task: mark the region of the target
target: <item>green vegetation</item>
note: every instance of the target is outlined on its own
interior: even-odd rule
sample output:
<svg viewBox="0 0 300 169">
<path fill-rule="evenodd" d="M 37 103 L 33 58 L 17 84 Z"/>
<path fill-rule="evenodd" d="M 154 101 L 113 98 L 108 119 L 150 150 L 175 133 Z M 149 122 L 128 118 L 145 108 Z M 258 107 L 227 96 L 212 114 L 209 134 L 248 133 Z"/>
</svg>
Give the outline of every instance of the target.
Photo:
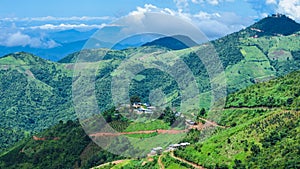
<svg viewBox="0 0 300 169">
<path fill-rule="evenodd" d="M 199 57 L 210 58 L 212 54 L 206 44 L 199 46 L 182 50 L 174 51 L 165 48 L 150 46 L 128 49 L 120 51 L 100 49 L 92 49 L 81 51 L 85 58 L 78 58 L 80 53 L 69 55 L 58 63 L 49 62 L 27 53 L 16 53 L 0 58 L 0 94 L 1 98 L 0 109 L 1 122 L 0 137 L 0 168 L 68 168 L 87 168 L 120 158 L 105 151 L 94 144 L 84 133 L 77 122 L 68 121 L 76 119 L 72 101 L 72 80 L 83 79 L 79 75 L 73 76 L 73 70 L 75 61 L 88 62 L 86 71 L 90 71 L 94 65 L 99 68 L 95 73 L 95 92 L 99 109 L 107 122 L 117 131 L 140 131 L 145 130 L 168 129 L 174 125 L 175 113 L 169 108 L 164 111 L 159 120 L 152 121 L 148 120 L 146 124 L 138 121 L 132 122 L 119 114 L 113 104 L 111 89 L 111 80 L 119 75 L 130 78 L 129 96 L 136 96 L 131 101 L 150 102 L 149 97 L 153 91 L 159 91 L 164 104 L 171 107 L 179 107 L 182 97 L 179 81 L 169 73 L 157 68 L 153 68 L 153 64 L 159 67 L 186 73 L 185 67 L 181 67 L 178 61 L 183 61 L 189 69 L 193 75 L 204 101 L 200 103 L 189 102 L 189 106 L 201 104 L 202 110 L 190 110 L 199 117 L 210 117 L 214 112 L 209 110 L 211 90 L 211 80 L 221 86 L 225 81 L 221 75 L 210 80 L 206 70 L 207 66 L 213 67 L 217 65 L 205 65 Z M 174 152 L 179 156 L 208 168 L 299 168 L 299 122 L 300 72 L 296 72 L 300 66 L 300 52 L 299 25 L 285 16 L 277 17 L 273 16 L 265 19 L 243 30 L 216 40 L 212 42 L 225 70 L 227 81 L 227 88 L 229 95 L 226 100 L 226 108 L 219 113 L 216 123 L 231 128 L 221 129 L 215 129 L 211 127 L 202 131 L 191 130 L 183 140 L 192 143 L 188 148 Z M 171 144 L 170 140 L 182 138 L 172 135 L 170 136 L 155 134 L 134 134 L 127 138 L 135 141 L 134 150 L 126 153 L 130 154 L 147 145 L 149 149 L 159 146 L 165 147 Z M 119 168 L 159 168 L 156 156 L 153 162 L 134 160 L 128 161 Z M 164 160 L 168 168 L 186 167 L 166 156 Z M 142 70 L 132 77 L 119 68 L 125 65 L 127 71 Z M 187 93 L 195 92 L 187 83 Z M 185 76 L 181 80 L 188 83 L 191 79 Z M 117 140 L 120 146 L 129 140 Z M 32 140 L 33 134 L 43 140 Z M 86 106 L 92 103 L 87 97 Z M 146 143 L 142 138 L 150 138 Z M 87 92 L 93 92 L 91 87 Z M 125 148 L 116 146 L 115 149 Z M 119 81 L 120 85 L 126 81 Z M 187 114 L 192 112 L 183 112 Z"/>
<path fill-rule="evenodd" d="M 158 120 L 153 121 L 144 123 L 135 122 L 130 124 L 126 129 L 125 131 L 127 132 L 138 131 L 154 130 L 159 129 L 168 129 L 170 128 L 167 123 L 162 122 L 164 121 Z"/>
<path fill-rule="evenodd" d="M 257 85 L 249 87 L 245 89 L 231 95 L 227 98 L 227 102 L 226 107 L 282 107 L 282 106 L 293 109 L 298 110 L 299 104 L 299 100 L 300 92 L 299 88 L 300 82 L 299 75 L 300 77 L 300 72 L 298 71 L 281 78 L 275 79 L 265 83 L 261 83 Z"/>
<path fill-rule="evenodd" d="M 227 100 L 226 106 L 227 108 L 223 110 L 218 123 L 231 128 L 225 129 L 216 129 L 212 133 L 208 133 L 209 137 L 205 140 L 201 140 L 183 150 L 176 151 L 175 154 L 187 160 L 203 166 L 206 168 L 297 168 L 300 166 L 299 149 L 299 138 L 298 133 L 300 129 L 300 123 L 297 103 L 298 97 L 297 93 L 299 88 L 298 82 L 300 75 L 299 71 L 290 74 L 284 77 L 255 85 L 230 95 Z M 196 132 L 191 130 L 186 139 L 191 141 L 198 138 Z M 206 133 L 205 129 L 201 133 Z M 273 101 L 266 99 L 275 99 Z"/>
<path fill-rule="evenodd" d="M 168 154 L 164 154 L 162 160 L 162 162 L 166 169 L 186 169 L 190 168 L 188 169 L 192 169 L 195 168 L 187 164 L 176 159 L 175 159 Z"/>
<path fill-rule="evenodd" d="M 62 65 L 46 61 L 37 57 L 24 53 L 18 53 L 13 55 L 7 56 L 0 59 L 0 64 L 8 64 L 0 68 L 0 91 L 1 99 L 0 110 L 1 114 L 0 145 L 0 152 L 22 139 L 57 123 L 61 120 L 65 121 L 76 118 L 75 117 L 70 95 L 71 91 L 72 78 L 70 72 Z"/>
<path fill-rule="evenodd" d="M 69 121 L 65 123 L 61 122 L 53 127 L 35 136 L 38 138 L 41 138 L 41 140 L 35 140 L 31 138 L 28 138 L 21 143 L 16 146 L 9 152 L 5 154 L 0 157 L 0 168 L 29 168 L 76 168 L 88 168 L 103 163 L 121 158 L 103 150 L 92 142 L 89 138 L 85 133 L 78 122 Z"/>
</svg>

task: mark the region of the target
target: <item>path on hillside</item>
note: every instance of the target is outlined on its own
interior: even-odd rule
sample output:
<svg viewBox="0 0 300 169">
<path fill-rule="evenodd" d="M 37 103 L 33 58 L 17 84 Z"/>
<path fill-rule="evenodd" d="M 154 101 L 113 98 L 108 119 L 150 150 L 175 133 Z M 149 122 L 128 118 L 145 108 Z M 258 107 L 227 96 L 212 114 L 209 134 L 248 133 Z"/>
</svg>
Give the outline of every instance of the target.
<svg viewBox="0 0 300 169">
<path fill-rule="evenodd" d="M 205 169 L 205 168 L 196 164 L 192 162 L 190 162 L 186 160 L 179 157 L 177 157 L 175 156 L 173 150 L 171 153 L 170 151 L 170 156 L 175 159 L 185 163 L 194 167 L 194 168 L 201 169 Z"/>
<path fill-rule="evenodd" d="M 210 121 L 206 119 L 199 117 L 198 119 L 202 120 L 211 125 L 215 127 L 226 128 L 226 126 L 223 126 L 216 123 L 217 122 Z"/>
<path fill-rule="evenodd" d="M 105 132 L 101 132 L 90 134 L 89 136 L 93 137 L 108 136 L 118 136 L 122 135 L 139 134 L 149 134 L 153 133 L 164 134 L 178 134 L 185 133 L 192 129 L 196 129 L 201 130 L 206 126 L 200 123 L 197 125 L 191 125 L 187 128 L 189 129 L 181 130 L 165 130 L 161 129 L 153 130 L 135 131 L 131 132 L 117 132 L 113 133 Z M 218 127 L 222 128 L 226 128 L 228 127 L 224 126 L 217 124 L 217 123 L 204 118 L 199 118 L 199 119 L 204 121 L 210 126 Z"/>
<path fill-rule="evenodd" d="M 113 133 L 101 132 L 88 135 L 91 136 L 95 137 L 106 136 L 117 136 L 122 135 L 139 134 L 149 134 L 153 133 L 164 134 L 179 134 L 183 133 L 188 132 L 188 129 L 184 130 L 163 130 L 159 129 L 157 130 L 151 130 L 141 131 L 125 132 L 119 132 Z"/>
<path fill-rule="evenodd" d="M 165 169 L 164 164 L 162 162 L 162 156 L 164 155 L 160 155 L 158 159 L 158 162 L 160 169 Z"/>
<path fill-rule="evenodd" d="M 276 107 L 270 107 L 264 106 L 250 107 L 245 107 L 241 106 L 243 107 L 231 107 L 221 109 L 223 110 L 255 110 L 259 109 L 266 110 L 277 110 L 282 108 Z"/>
</svg>

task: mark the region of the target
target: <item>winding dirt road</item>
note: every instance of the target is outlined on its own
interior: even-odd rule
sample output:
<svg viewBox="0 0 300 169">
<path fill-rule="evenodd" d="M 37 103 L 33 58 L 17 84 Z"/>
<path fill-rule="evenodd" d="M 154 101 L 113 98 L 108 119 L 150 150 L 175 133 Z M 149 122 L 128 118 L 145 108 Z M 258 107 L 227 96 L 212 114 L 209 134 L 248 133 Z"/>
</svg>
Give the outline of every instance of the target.
<svg viewBox="0 0 300 169">
<path fill-rule="evenodd" d="M 175 159 L 185 163 L 189 165 L 195 167 L 193 168 L 201 169 L 205 169 L 205 168 L 194 163 L 190 162 L 186 160 L 175 156 L 173 150 L 171 153 L 170 151 L 170 156 Z"/>
<path fill-rule="evenodd" d="M 164 164 L 162 162 L 162 156 L 164 155 L 160 155 L 158 159 L 158 162 L 160 169 L 165 169 Z"/>
</svg>

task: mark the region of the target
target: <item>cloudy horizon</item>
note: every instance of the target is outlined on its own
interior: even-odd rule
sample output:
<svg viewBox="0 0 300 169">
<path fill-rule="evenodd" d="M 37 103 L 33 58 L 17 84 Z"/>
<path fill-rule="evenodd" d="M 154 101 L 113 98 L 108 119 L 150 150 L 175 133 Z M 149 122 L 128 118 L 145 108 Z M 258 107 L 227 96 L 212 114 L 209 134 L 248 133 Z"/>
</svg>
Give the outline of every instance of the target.
<svg viewBox="0 0 300 169">
<path fill-rule="evenodd" d="M 162 2 L 156 0 L 142 1 L 134 0 L 129 3 L 124 3 L 125 0 L 118 1 L 102 2 L 101 1 L 89 0 L 84 3 L 76 2 L 72 2 L 68 0 L 64 0 L 58 3 L 52 2 L 42 3 L 35 0 L 31 0 L 25 4 L 20 0 L 20 7 L 16 7 L 15 5 L 8 2 L 0 2 L 0 4 L 3 9 L 0 13 L 0 26 L 1 30 L 0 37 L 0 45 L 9 47 L 16 46 L 24 46 L 50 48 L 58 46 L 60 44 L 46 35 L 50 32 L 55 32 L 74 29 L 81 31 L 85 31 L 93 29 L 100 29 L 125 16 L 135 16 L 138 21 L 145 13 L 152 12 L 166 14 L 176 17 L 193 24 L 205 34 L 210 39 L 215 39 L 240 30 L 252 24 L 258 20 L 274 13 L 282 13 L 299 22 L 300 20 L 300 0 L 245 0 L 241 1 L 233 0 L 169 0 Z M 69 5 L 67 10 L 65 8 Z"/>
</svg>

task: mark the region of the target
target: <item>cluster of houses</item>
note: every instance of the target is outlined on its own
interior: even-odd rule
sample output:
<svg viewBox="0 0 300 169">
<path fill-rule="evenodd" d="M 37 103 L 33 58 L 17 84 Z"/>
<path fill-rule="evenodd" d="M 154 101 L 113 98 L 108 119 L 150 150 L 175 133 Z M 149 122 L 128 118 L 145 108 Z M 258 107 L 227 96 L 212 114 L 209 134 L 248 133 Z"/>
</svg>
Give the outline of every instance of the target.
<svg viewBox="0 0 300 169">
<path fill-rule="evenodd" d="M 173 151 L 178 149 L 179 148 L 184 148 L 189 145 L 191 144 L 187 142 L 183 142 L 185 143 L 173 144 L 169 145 L 166 149 L 165 151 Z M 155 147 L 157 148 L 153 148 L 150 153 L 149 155 L 152 156 L 161 154 L 163 152 L 163 148 L 161 147 Z"/>
<path fill-rule="evenodd" d="M 142 103 L 138 102 L 140 103 L 133 103 L 132 106 L 133 107 L 135 112 L 138 114 L 152 114 L 154 109 L 156 108 L 152 106 L 148 103 Z"/>
</svg>

